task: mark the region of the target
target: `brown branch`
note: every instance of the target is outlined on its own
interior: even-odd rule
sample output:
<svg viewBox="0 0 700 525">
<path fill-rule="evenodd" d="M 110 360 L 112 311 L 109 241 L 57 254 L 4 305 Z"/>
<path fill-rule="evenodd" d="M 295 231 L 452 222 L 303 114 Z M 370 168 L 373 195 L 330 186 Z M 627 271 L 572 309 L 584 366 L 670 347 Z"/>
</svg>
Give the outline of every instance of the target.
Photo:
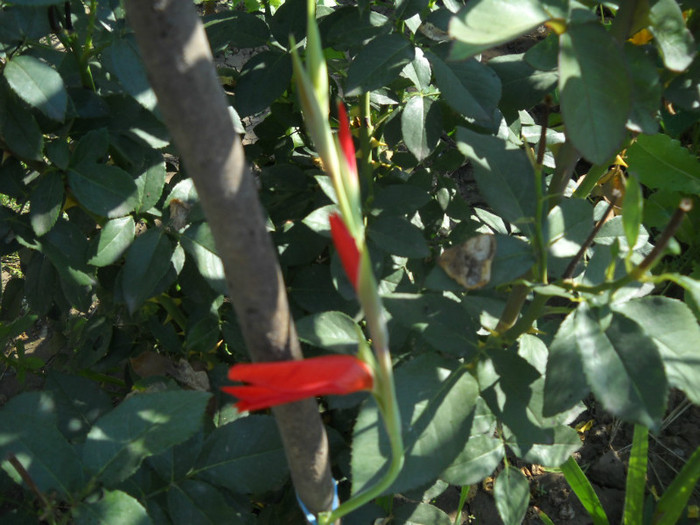
<svg viewBox="0 0 700 525">
<path fill-rule="evenodd" d="M 643 260 L 631 273 L 632 278 L 637 279 L 642 276 L 647 269 L 653 265 L 662 254 L 667 247 L 669 242 L 680 226 L 686 214 L 692 210 L 693 206 L 693 201 L 689 198 L 682 198 L 678 206 L 665 229 L 660 236 L 656 244 L 652 250 Z"/>
<path fill-rule="evenodd" d="M 241 141 L 234 131 L 224 94 L 219 84 L 205 32 L 191 0 L 127 0 L 127 10 L 160 110 L 179 150 L 188 173 L 193 179 L 224 265 L 228 289 L 249 351 L 254 362 L 297 359 L 302 357 L 274 247 L 266 231 L 264 217 L 252 176 L 245 162 Z M 331 509 L 334 488 L 329 466 L 327 438 L 314 400 L 306 400 L 273 409 L 285 448 L 293 482 L 302 502 L 314 513 Z"/>
<path fill-rule="evenodd" d="M 51 504 L 35 483 L 28 472 L 14 454 L 10 454 L 7 458 L 8 461 L 13 467 L 25 483 L 36 496 L 48 517 L 52 511 Z"/>
<path fill-rule="evenodd" d="M 562 280 L 566 280 L 571 278 L 579 261 L 581 260 L 586 251 L 593 242 L 598 233 L 604 224 L 610 219 L 614 212 L 614 208 L 618 205 L 621 194 L 620 190 L 613 190 L 613 199 L 609 204 L 605 212 L 601 218 L 596 224 L 591 232 L 577 253 L 572 259 L 561 277 Z"/>
</svg>

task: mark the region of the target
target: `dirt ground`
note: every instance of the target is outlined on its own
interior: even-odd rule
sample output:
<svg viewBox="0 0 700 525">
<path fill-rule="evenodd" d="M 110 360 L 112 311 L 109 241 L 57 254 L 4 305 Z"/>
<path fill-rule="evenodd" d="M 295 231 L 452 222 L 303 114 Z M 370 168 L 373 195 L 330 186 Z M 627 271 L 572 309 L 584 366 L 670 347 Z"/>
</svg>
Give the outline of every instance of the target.
<svg viewBox="0 0 700 525">
<path fill-rule="evenodd" d="M 577 461 L 591 482 L 607 514 L 611 524 L 620 523 L 624 504 L 626 475 L 633 430 L 632 425 L 624 423 L 604 412 L 591 397 L 587 402 L 588 409 L 580 415 L 574 425 L 592 422 L 592 427 L 581 434 L 582 447 L 575 455 Z M 671 394 L 668 414 L 661 432 L 653 437 L 650 433 L 647 493 L 659 496 L 663 494 L 685 462 L 700 444 L 700 407 L 691 405 L 682 393 L 675 391 Z M 537 510 L 541 509 L 556 525 L 591 525 L 592 520 L 568 485 L 562 474 L 550 471 L 539 466 L 515 462 L 530 481 L 531 495 L 530 507 L 523 523 L 527 525 L 541 525 Z M 483 481 L 470 497 L 462 513 L 462 524 L 497 525 L 502 524 L 492 497 L 493 477 Z M 460 491 L 459 487 L 451 487 L 438 498 L 436 504 L 454 518 L 459 501 Z M 696 487 L 688 504 L 695 507 L 700 504 L 700 488 Z"/>
</svg>

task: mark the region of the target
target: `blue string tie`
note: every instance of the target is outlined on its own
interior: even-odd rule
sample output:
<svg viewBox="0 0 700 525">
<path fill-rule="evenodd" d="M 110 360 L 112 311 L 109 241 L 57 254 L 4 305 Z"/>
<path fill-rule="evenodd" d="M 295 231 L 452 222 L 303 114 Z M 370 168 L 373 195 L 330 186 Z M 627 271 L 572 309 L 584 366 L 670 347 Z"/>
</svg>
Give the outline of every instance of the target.
<svg viewBox="0 0 700 525">
<path fill-rule="evenodd" d="M 308 510 L 296 492 L 296 497 L 299 505 L 309 525 L 318 525 L 318 522 L 316 516 Z M 334 495 L 332 505 L 332 510 L 336 510 L 339 506 L 339 501 L 337 485 L 337 481 L 333 480 L 334 491 Z"/>
</svg>

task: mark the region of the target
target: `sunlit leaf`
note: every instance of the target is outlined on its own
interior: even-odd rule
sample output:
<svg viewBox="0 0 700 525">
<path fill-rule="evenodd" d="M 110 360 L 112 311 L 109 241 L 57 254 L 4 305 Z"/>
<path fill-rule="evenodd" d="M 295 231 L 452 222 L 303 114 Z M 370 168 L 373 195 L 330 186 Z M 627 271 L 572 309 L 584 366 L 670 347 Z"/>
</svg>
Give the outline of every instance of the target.
<svg viewBox="0 0 700 525">
<path fill-rule="evenodd" d="M 4 68 L 3 75 L 14 92 L 31 106 L 36 108 L 49 118 L 59 122 L 64 120 L 67 108 L 67 94 L 63 80 L 58 72 L 44 62 L 30 55 L 19 55 L 8 61 Z"/>
<path fill-rule="evenodd" d="M 503 471 L 498 475 L 494 484 L 494 495 L 495 503 L 504 525 L 520 525 L 522 522 L 528 507 L 530 496 L 528 480 L 520 470 L 513 466 L 507 465 Z"/>
<path fill-rule="evenodd" d="M 571 24 L 560 37 L 559 54 L 559 85 L 562 113 L 566 127 L 566 134 L 578 151 L 588 160 L 594 163 L 603 163 L 618 150 L 626 134 L 625 126 L 631 109 L 631 83 L 629 79 L 622 50 L 618 43 L 599 23 Z"/>
<path fill-rule="evenodd" d="M 402 36 L 397 34 L 381 35 L 374 39 L 362 49 L 353 60 L 349 66 L 346 87 L 346 95 L 350 96 L 377 89 L 389 83 L 397 77 L 405 65 L 409 63 L 415 56 L 414 49 L 408 40 Z"/>
</svg>

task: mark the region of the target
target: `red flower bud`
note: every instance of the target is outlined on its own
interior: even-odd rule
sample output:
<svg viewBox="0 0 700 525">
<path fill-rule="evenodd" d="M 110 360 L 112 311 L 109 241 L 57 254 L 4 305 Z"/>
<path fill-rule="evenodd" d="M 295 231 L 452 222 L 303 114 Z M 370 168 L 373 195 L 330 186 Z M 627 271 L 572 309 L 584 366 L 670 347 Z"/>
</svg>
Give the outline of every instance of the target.
<svg viewBox="0 0 700 525">
<path fill-rule="evenodd" d="M 343 104 L 339 101 L 338 106 L 338 111 L 339 123 L 338 136 L 345 160 L 351 172 L 357 181 L 357 165 L 355 149 L 349 125 L 349 122 L 346 110 Z"/>
<path fill-rule="evenodd" d="M 359 274 L 360 254 L 355 240 L 350 233 L 340 215 L 333 213 L 329 218 L 332 238 L 341 260 L 345 272 L 354 288 L 357 289 L 357 283 Z"/>
<path fill-rule="evenodd" d="M 228 376 L 230 380 L 245 382 L 247 385 L 223 387 L 223 391 L 238 398 L 235 404 L 239 411 L 256 410 L 322 395 L 347 394 L 363 390 L 371 390 L 373 386 L 373 375 L 369 366 L 355 356 L 342 354 L 322 356 L 303 360 L 239 364 L 230 368 Z"/>
</svg>

